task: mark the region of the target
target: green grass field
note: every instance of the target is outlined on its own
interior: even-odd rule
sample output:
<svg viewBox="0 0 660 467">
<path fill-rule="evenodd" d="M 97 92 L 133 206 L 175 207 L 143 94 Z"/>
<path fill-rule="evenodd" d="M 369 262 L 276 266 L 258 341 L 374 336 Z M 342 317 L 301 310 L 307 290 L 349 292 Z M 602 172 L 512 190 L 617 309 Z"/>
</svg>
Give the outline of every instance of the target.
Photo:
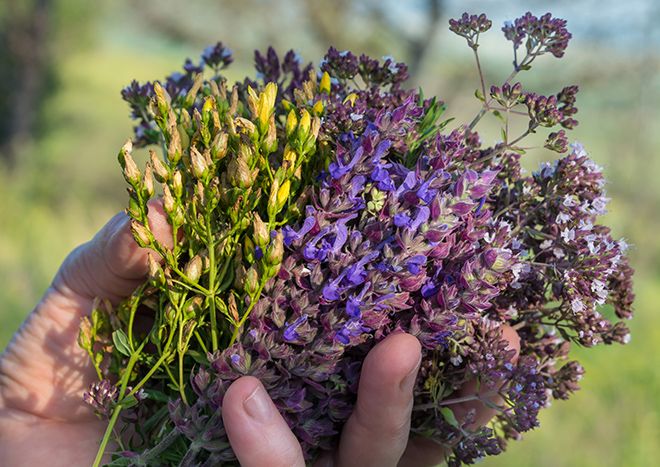
<svg viewBox="0 0 660 467">
<path fill-rule="evenodd" d="M 630 345 L 574 351 L 587 370 L 581 391 L 568 402 L 558 402 L 542 416 L 542 429 L 525 436 L 525 442 L 512 444 L 506 455 L 485 461 L 484 465 L 549 466 L 653 466 L 660 457 L 660 316 L 656 311 L 660 302 L 660 197 L 659 113 L 660 85 L 658 73 L 647 76 L 631 57 L 613 56 L 605 67 L 589 59 L 594 50 L 581 50 L 570 57 L 566 73 L 559 82 L 551 72 L 552 63 L 543 67 L 533 82 L 536 86 L 553 88 L 575 79 L 586 89 L 579 100 L 581 124 L 574 133 L 604 168 L 610 181 L 609 192 L 613 200 L 606 221 L 634 246 L 631 252 L 636 269 L 637 315 L 631 324 L 633 338 Z M 126 198 L 115 155 L 132 128 L 118 90 L 133 78 L 148 79 L 159 78 L 180 65 L 182 49 L 152 48 L 149 54 L 141 54 L 126 44 L 103 40 L 95 46 L 60 59 L 57 70 L 62 85 L 46 106 L 44 131 L 22 151 L 20 163 L 12 173 L 0 169 L 0 324 L 0 349 L 5 346 L 20 323 L 40 297 L 67 252 L 93 235 L 113 213 L 122 209 Z M 433 82 L 427 93 L 472 95 L 471 83 L 460 85 L 461 78 L 472 71 L 469 63 L 450 63 L 438 71 L 455 78 Z M 462 112 L 476 104 L 454 98 L 448 101 Z M 544 154 L 531 154 L 528 166 L 532 167 Z M 636 80 L 644 84 L 642 94 Z M 658 56 L 650 66 L 657 67 Z"/>
</svg>

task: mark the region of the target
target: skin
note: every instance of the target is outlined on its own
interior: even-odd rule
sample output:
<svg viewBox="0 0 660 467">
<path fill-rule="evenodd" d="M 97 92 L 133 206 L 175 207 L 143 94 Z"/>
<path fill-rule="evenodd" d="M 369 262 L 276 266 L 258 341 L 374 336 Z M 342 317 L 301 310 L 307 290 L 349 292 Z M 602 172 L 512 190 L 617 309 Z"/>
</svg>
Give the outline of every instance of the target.
<svg viewBox="0 0 660 467">
<path fill-rule="evenodd" d="M 116 304 L 143 281 L 147 273 L 147 251 L 138 247 L 131 236 L 127 215 L 121 213 L 112 218 L 92 240 L 75 249 L 65 260 L 45 295 L 25 321 L 0 358 L 0 457 L 4 465 L 15 467 L 40 465 L 59 466 L 89 466 L 95 457 L 105 426 L 81 400 L 81 395 L 97 377 L 87 356 L 76 344 L 80 318 L 90 313 L 94 297 L 106 297 Z M 439 464 L 444 456 L 442 448 L 426 439 L 409 439 L 410 416 L 413 402 L 413 387 L 421 357 L 421 347 L 416 337 L 403 333 L 391 335 L 375 346 L 367 356 L 362 371 L 356 408 L 344 427 L 337 451 L 325 454 L 314 466 L 430 466 Z M 261 383 L 254 377 L 243 377 L 232 384 L 226 395 L 223 406 L 223 419 L 232 446 L 241 464 L 246 467 L 269 466 L 305 466 L 300 445 L 278 412 Z M 160 203 L 152 203 L 150 211 L 150 224 L 156 236 L 166 245 L 171 235 Z M 484 425 L 494 414 L 481 403 L 474 401 L 453 406 L 459 419 L 471 408 L 477 409 L 477 422 Z M 519 338 L 511 328 L 505 327 L 504 334 L 513 349 L 519 350 Z M 456 396 L 473 394 L 476 388 L 468 383 Z"/>
</svg>

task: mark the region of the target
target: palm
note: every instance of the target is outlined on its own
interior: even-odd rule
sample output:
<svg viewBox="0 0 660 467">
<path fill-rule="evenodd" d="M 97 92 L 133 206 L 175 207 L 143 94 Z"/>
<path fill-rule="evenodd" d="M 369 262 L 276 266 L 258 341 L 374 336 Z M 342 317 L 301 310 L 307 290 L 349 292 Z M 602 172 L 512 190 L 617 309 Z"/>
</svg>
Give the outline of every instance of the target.
<svg viewBox="0 0 660 467">
<path fill-rule="evenodd" d="M 89 314 L 95 296 L 106 297 L 115 302 L 130 293 L 142 279 L 146 271 L 146 253 L 138 249 L 130 237 L 125 215 L 118 215 L 90 242 L 75 250 L 66 260 L 49 289 L 14 338 L 0 359 L 0 451 L 4 454 L 3 462 L 13 466 L 36 465 L 40 462 L 55 466 L 90 465 L 95 457 L 105 426 L 82 401 L 82 393 L 97 377 L 86 353 L 77 346 L 78 327 L 81 317 Z M 161 217 L 154 227 L 168 230 Z"/>
<path fill-rule="evenodd" d="M 126 215 L 116 216 L 88 243 L 75 250 L 62 265 L 52 285 L 0 358 L 0 449 L 3 464 L 14 467 L 39 465 L 66 466 L 91 465 L 106 427 L 82 401 L 82 394 L 97 377 L 87 355 L 76 343 L 80 319 L 89 314 L 95 297 L 104 297 L 115 303 L 127 296 L 143 281 L 147 271 L 147 251 L 139 248 L 132 239 Z M 408 443 L 412 390 L 420 355 L 420 345 L 414 337 L 402 334 L 389 336 L 370 352 L 364 364 L 356 408 L 343 430 L 340 444 L 334 456 L 337 465 L 435 465 L 442 457 L 442 450 L 436 445 L 420 439 Z M 243 466 L 277 465 L 304 465 L 299 444 L 267 395 L 265 405 L 272 408 L 272 416 L 257 422 L 245 411 L 246 403 L 261 384 L 254 378 L 244 377 L 233 383 L 226 395 L 223 406 L 223 419 L 234 451 Z M 150 217 L 151 230 L 167 247 L 172 233 L 159 204 L 152 203 Z M 466 402 L 454 408 L 459 418 L 469 409 L 477 409 L 477 423 L 485 423 L 493 414 L 480 403 Z M 513 329 L 505 327 L 505 336 L 513 348 L 519 349 L 518 337 Z M 474 393 L 475 387 L 465 387 L 465 391 Z"/>
</svg>

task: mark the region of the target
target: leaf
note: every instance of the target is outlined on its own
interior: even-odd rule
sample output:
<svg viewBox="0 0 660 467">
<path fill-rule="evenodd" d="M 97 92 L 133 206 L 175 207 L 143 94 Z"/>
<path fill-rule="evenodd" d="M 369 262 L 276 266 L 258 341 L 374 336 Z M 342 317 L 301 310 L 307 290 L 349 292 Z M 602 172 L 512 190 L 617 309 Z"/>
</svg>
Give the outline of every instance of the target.
<svg viewBox="0 0 660 467">
<path fill-rule="evenodd" d="M 139 401 L 138 400 L 135 396 L 136 395 L 129 395 L 121 400 L 119 403 L 120 406 L 125 409 L 133 407 L 137 405 Z"/>
<path fill-rule="evenodd" d="M 445 420 L 452 426 L 456 428 L 459 428 L 459 424 L 455 416 L 453 411 L 450 408 L 446 407 L 440 407 L 440 409 L 439 410 Z"/>
<path fill-rule="evenodd" d="M 130 356 L 132 354 L 127 337 L 123 330 L 115 330 L 112 335 L 113 342 L 115 347 L 118 352 L 126 356 Z"/>
<path fill-rule="evenodd" d="M 477 99 L 482 102 L 486 101 L 485 100 L 485 98 L 482 93 L 479 89 L 476 89 L 474 94 Z"/>
<path fill-rule="evenodd" d="M 493 110 L 495 111 L 492 111 L 492 115 L 493 115 L 499 119 L 502 123 L 505 123 L 505 119 L 503 115 L 497 110 Z"/>
</svg>

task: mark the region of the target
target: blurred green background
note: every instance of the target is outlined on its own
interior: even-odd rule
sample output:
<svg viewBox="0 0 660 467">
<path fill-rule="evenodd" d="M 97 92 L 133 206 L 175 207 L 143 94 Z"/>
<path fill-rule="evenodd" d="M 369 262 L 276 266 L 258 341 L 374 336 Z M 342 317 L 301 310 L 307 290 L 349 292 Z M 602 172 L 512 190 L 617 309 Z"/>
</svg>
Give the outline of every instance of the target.
<svg viewBox="0 0 660 467">
<path fill-rule="evenodd" d="M 568 84 L 579 84 L 582 90 L 578 100 L 580 125 L 570 136 L 582 142 L 597 162 L 604 166 L 609 181 L 610 211 L 605 221 L 632 244 L 631 255 L 636 272 L 636 317 L 632 322 L 633 339 L 629 345 L 573 351 L 587 369 L 582 390 L 568 402 L 558 402 L 542 416 L 542 429 L 526 434 L 524 442 L 514 443 L 504 455 L 484 461 L 484 465 L 587 466 L 656 466 L 660 457 L 660 317 L 656 311 L 660 298 L 660 44 L 660 1 L 644 0 L 503 1 L 288 0 L 277 2 L 254 0 L 174 1 L 3 0 L 0 4 L 0 285 L 0 348 L 4 348 L 13 333 L 47 287 L 60 262 L 73 247 L 89 239 L 126 201 L 124 184 L 116 162 L 116 152 L 132 131 L 127 109 L 118 93 L 133 78 L 140 80 L 162 78 L 179 67 L 187 56 L 196 59 L 204 46 L 220 39 L 234 49 L 236 61 L 227 74 L 233 80 L 251 72 L 253 49 L 275 45 L 278 50 L 297 49 L 305 60 L 317 63 L 328 45 L 376 55 L 392 55 L 411 64 L 413 85 L 423 85 L 426 95 L 439 95 L 449 104 L 449 113 L 465 121 L 479 109 L 472 95 L 478 84 L 471 53 L 462 39 L 447 33 L 447 19 L 465 11 L 486 13 L 495 21 L 480 50 L 489 83 L 498 83 L 510 72 L 510 49 L 499 31 L 501 23 L 530 10 L 539 15 L 548 10 L 566 19 L 575 37 L 564 59 L 544 57 L 521 79 L 531 90 L 553 92 Z M 533 151 L 525 157 L 528 169 L 551 156 L 547 151 Z M 495 122 L 485 122 L 481 129 L 486 143 L 495 141 Z"/>
</svg>

